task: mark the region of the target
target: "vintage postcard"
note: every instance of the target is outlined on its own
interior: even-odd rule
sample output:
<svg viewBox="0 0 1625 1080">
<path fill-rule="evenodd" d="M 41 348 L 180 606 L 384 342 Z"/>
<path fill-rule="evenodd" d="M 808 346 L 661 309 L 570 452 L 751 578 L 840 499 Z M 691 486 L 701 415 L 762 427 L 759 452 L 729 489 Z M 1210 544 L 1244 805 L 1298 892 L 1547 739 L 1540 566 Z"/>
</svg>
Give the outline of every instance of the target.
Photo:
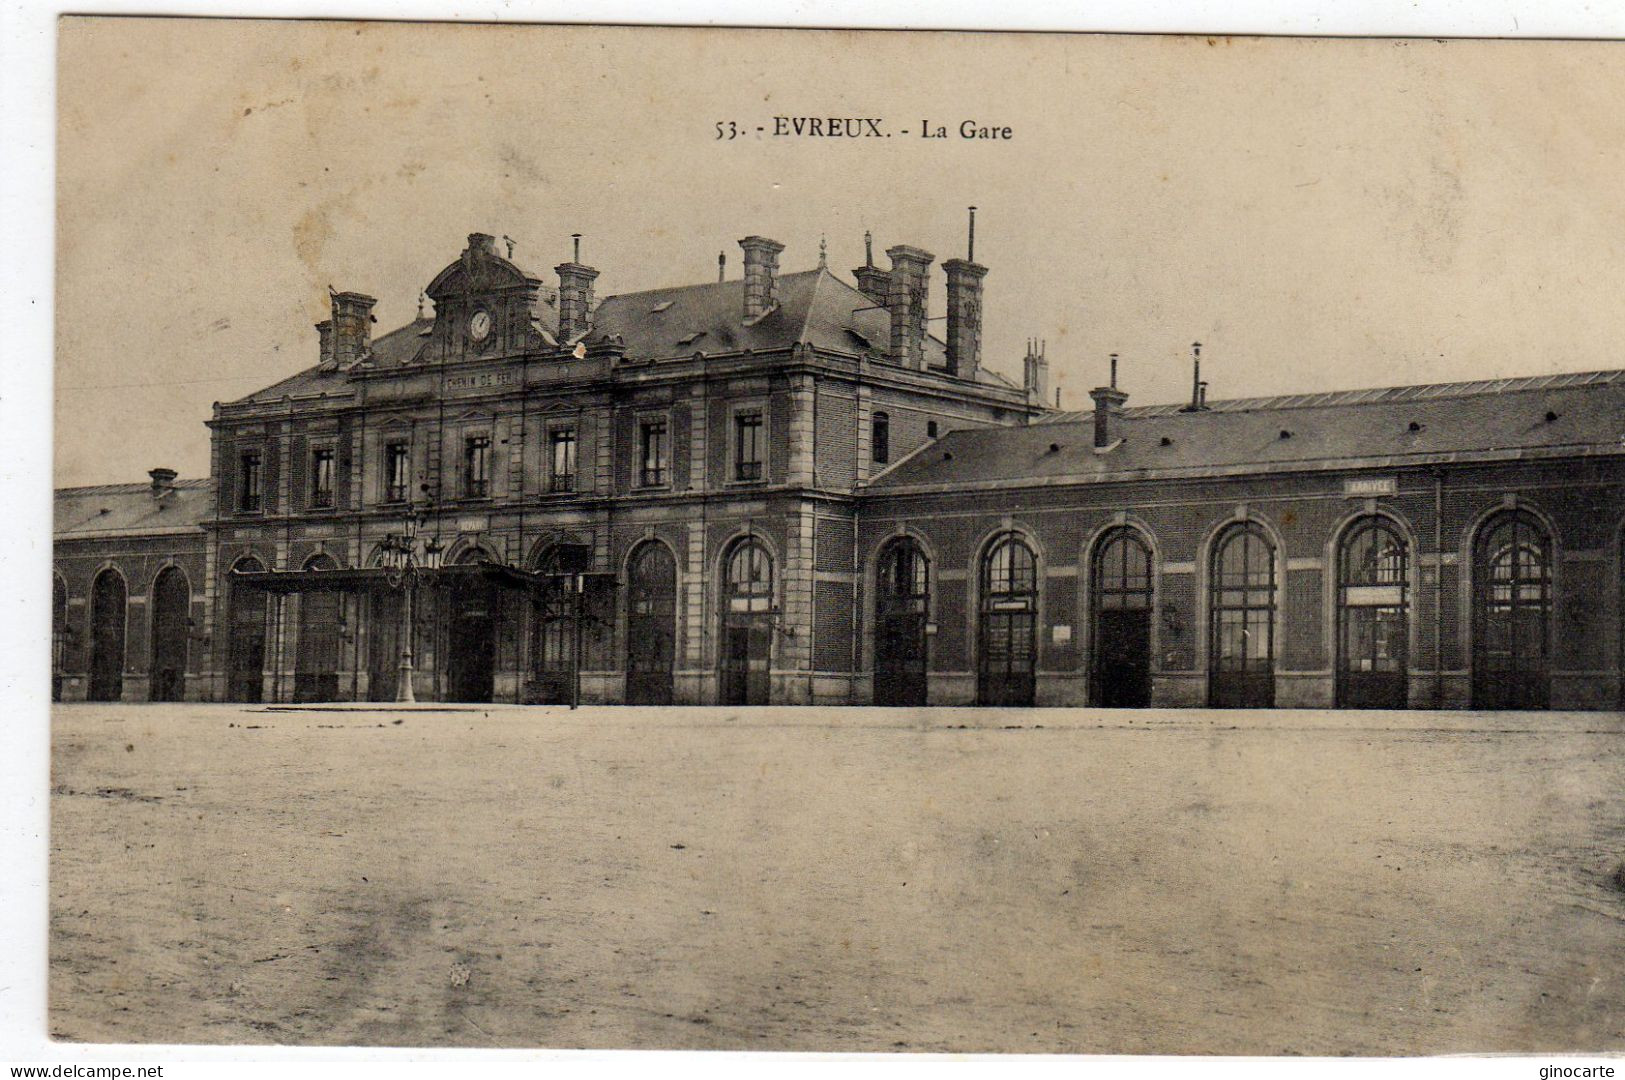
<svg viewBox="0 0 1625 1080">
<path fill-rule="evenodd" d="M 1625 47 L 1615 43 L 763 30 L 68 17 L 60 22 L 49 1028 L 63 1042 L 1216 1055 L 1407 1055 L 1625 1051 L 1625 371 L 1617 360 L 1625 263 Z"/>
</svg>

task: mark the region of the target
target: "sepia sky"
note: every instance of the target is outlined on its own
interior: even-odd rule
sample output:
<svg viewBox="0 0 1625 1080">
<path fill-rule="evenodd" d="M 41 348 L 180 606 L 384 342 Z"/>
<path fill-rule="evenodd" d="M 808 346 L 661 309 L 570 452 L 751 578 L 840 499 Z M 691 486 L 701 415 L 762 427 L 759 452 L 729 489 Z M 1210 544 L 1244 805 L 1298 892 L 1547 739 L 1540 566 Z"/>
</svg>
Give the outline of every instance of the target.
<svg viewBox="0 0 1625 1080">
<path fill-rule="evenodd" d="M 209 409 L 313 364 L 329 286 L 376 295 L 380 334 L 412 318 L 418 293 L 477 230 L 515 239 L 515 261 L 548 281 L 579 231 L 601 295 L 714 279 L 719 249 L 739 275 L 738 238 L 755 232 L 785 242 L 784 270 L 814 267 L 822 234 L 837 273 L 861 264 L 865 228 L 880 250 L 906 242 L 947 258 L 965 255 L 965 206 L 978 205 L 976 260 L 988 266 L 983 363 L 1018 379 L 1025 339 L 1043 337 L 1067 408 L 1083 408 L 1115 350 L 1131 405 L 1177 400 L 1189 394 L 1189 342 L 1201 339 L 1213 398 L 1618 367 L 1625 282 L 1625 44 L 1107 37 L 1068 35 L 634 29 L 70 18 L 60 24 L 55 483 L 139 482 L 157 464 L 206 476 Z M 776 115 L 879 117 L 892 138 L 841 140 L 755 137 Z M 953 134 L 961 120 L 1013 128 L 1010 141 L 964 141 Z M 731 119 L 747 137 L 718 142 L 715 123 Z M 948 126 L 950 139 L 920 140 L 921 121 Z M 931 281 L 934 314 L 945 293 L 939 264 Z"/>
</svg>

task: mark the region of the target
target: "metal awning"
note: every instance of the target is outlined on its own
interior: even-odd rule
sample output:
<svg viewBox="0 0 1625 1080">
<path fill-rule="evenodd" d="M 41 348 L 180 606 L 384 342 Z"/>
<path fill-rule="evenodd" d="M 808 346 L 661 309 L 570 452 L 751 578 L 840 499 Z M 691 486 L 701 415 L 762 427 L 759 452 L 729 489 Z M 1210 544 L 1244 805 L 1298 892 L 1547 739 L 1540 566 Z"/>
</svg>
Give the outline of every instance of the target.
<svg viewBox="0 0 1625 1080">
<path fill-rule="evenodd" d="M 228 577 L 231 582 L 273 593 L 292 593 L 333 591 L 360 592 L 392 589 L 391 578 L 398 582 L 400 572 L 380 567 L 342 569 L 318 569 L 295 571 L 230 571 Z M 491 562 L 447 566 L 434 570 L 418 570 L 418 583 L 425 585 L 449 584 L 474 578 L 485 578 L 509 588 L 531 591 L 545 591 L 571 575 L 552 575 Z M 587 589 L 599 589 L 619 585 L 612 573 L 584 573 Z"/>
</svg>

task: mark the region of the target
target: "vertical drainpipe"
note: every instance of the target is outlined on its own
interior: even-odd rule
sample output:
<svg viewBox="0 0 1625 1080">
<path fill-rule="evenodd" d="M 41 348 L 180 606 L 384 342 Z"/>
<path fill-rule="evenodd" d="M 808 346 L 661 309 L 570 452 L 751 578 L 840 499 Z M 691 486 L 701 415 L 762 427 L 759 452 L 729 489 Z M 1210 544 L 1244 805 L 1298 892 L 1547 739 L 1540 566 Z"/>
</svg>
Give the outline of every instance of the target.
<svg viewBox="0 0 1625 1080">
<path fill-rule="evenodd" d="M 1435 652 L 1434 707 L 1440 710 L 1443 706 L 1443 655 L 1442 651 L 1443 619 L 1443 573 L 1442 526 L 1442 496 L 1443 468 L 1434 468 L 1435 506 L 1434 532 L 1435 564 L 1435 605 L 1434 620 Z"/>
</svg>

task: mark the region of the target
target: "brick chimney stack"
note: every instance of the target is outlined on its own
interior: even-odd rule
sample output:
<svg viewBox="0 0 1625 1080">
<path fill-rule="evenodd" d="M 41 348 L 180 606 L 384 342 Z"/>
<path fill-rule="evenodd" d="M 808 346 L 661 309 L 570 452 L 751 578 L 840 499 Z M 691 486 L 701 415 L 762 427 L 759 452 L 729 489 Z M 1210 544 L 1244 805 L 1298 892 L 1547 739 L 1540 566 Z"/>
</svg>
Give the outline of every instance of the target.
<svg viewBox="0 0 1625 1080">
<path fill-rule="evenodd" d="M 743 319 L 748 322 L 758 319 L 776 307 L 778 302 L 776 293 L 779 255 L 784 249 L 784 245 L 773 240 L 753 235 L 737 241 L 744 253 L 744 290 Z"/>
<path fill-rule="evenodd" d="M 942 264 L 947 276 L 947 369 L 950 374 L 967 379 L 976 379 L 980 362 L 983 280 L 989 270 L 969 260 L 951 259 Z"/>
<path fill-rule="evenodd" d="M 161 498 L 173 489 L 174 483 L 178 475 L 176 470 L 165 467 L 159 467 L 149 470 L 148 474 L 151 479 L 151 492 L 154 499 Z"/>
<path fill-rule="evenodd" d="M 332 331 L 333 325 L 331 318 L 315 324 L 319 337 L 320 365 L 330 365 L 334 360 Z"/>
<path fill-rule="evenodd" d="M 887 304 L 890 273 L 875 266 L 873 260 L 873 241 L 872 234 L 866 230 L 864 237 L 866 262 L 864 266 L 854 269 L 853 273 L 859 290 L 879 305 Z"/>
<path fill-rule="evenodd" d="M 890 357 L 907 368 L 922 369 L 925 365 L 924 344 L 929 284 L 929 268 L 935 256 L 921 249 L 899 244 L 887 250 L 891 265 L 887 302 L 890 318 Z"/>
<path fill-rule="evenodd" d="M 1111 358 L 1111 385 L 1092 389 L 1089 395 L 1094 403 L 1094 444 L 1097 449 L 1109 447 L 1119 437 L 1120 427 L 1119 417 L 1128 395 L 1116 387 L 1118 355 L 1112 353 Z"/>
<path fill-rule="evenodd" d="M 1030 400 L 1035 398 L 1038 404 L 1043 405 L 1048 395 L 1048 367 L 1045 353 L 1046 343 L 1036 339 L 1028 339 L 1027 351 L 1023 361 L 1024 389 Z"/>
<path fill-rule="evenodd" d="M 559 277 L 558 323 L 559 327 L 558 338 L 561 343 L 569 343 L 591 328 L 594 293 L 594 283 L 599 271 L 578 261 L 560 263 L 555 269 Z"/>
<path fill-rule="evenodd" d="M 333 360 L 340 369 L 346 369 L 364 358 L 370 351 L 371 340 L 372 310 L 377 301 L 373 297 L 354 292 L 338 292 L 331 295 L 331 347 Z"/>
</svg>

